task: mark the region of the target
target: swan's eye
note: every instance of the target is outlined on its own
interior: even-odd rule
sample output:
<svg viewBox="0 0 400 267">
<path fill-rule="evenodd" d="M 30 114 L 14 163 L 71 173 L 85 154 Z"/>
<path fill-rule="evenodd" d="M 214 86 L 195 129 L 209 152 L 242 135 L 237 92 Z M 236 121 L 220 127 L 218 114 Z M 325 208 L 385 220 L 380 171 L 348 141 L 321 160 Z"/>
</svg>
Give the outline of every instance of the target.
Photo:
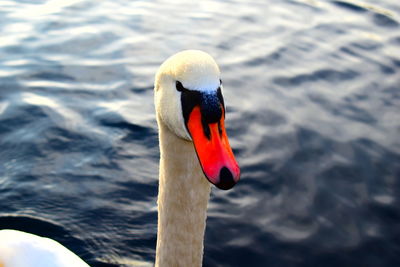
<svg viewBox="0 0 400 267">
<path fill-rule="evenodd" d="M 220 87 L 222 84 L 222 80 L 220 78 Z"/>
<path fill-rule="evenodd" d="M 181 92 L 185 90 L 185 89 L 182 84 L 181 82 L 177 81 L 176 82 L 176 87 L 177 91 L 180 91 Z"/>
</svg>

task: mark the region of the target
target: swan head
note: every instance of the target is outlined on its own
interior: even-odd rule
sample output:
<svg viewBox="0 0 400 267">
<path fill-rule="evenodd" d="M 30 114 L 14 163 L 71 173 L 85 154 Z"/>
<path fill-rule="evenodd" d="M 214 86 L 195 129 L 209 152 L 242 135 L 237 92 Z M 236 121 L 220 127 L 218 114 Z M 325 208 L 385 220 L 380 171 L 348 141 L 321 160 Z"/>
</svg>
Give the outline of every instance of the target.
<svg viewBox="0 0 400 267">
<path fill-rule="evenodd" d="M 174 134 L 183 139 L 193 142 L 196 153 L 203 171 L 208 180 L 219 188 L 226 190 L 232 188 L 240 178 L 240 171 L 230 146 L 224 125 L 225 113 L 225 107 L 222 92 L 222 83 L 220 77 L 220 71 L 214 59 L 207 53 L 197 50 L 185 50 L 170 57 L 160 66 L 155 79 L 155 100 L 157 119 L 162 121 Z"/>
</svg>

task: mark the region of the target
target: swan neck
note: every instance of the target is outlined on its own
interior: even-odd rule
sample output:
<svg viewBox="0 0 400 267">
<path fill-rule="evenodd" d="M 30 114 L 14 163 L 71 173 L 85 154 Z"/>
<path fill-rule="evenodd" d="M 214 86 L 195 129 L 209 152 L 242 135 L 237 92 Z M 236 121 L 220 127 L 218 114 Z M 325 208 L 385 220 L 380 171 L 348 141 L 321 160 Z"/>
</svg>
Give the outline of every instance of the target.
<svg viewBox="0 0 400 267">
<path fill-rule="evenodd" d="M 160 151 L 159 196 L 158 197 L 158 229 L 155 267 L 183 266 L 189 266 L 198 267 L 202 266 L 204 231 L 205 233 L 207 205 L 210 193 L 210 185 L 204 176 L 195 152 L 192 142 L 179 138 L 173 133 L 158 119 L 159 129 Z"/>
</svg>

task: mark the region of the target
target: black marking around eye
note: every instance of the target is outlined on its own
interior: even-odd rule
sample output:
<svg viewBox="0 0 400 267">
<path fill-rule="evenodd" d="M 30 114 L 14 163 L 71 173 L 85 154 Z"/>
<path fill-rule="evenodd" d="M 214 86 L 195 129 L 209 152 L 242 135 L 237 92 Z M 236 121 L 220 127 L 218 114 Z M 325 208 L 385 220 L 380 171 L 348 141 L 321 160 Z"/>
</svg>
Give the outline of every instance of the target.
<svg viewBox="0 0 400 267">
<path fill-rule="evenodd" d="M 188 126 L 187 126 L 190 114 L 195 106 L 199 106 L 201 114 L 202 121 L 202 125 L 205 136 L 209 139 L 211 138 L 209 124 L 214 123 L 219 123 L 222 115 L 226 116 L 223 111 L 224 107 L 224 103 L 222 94 L 220 88 L 215 92 L 202 92 L 189 90 L 184 88 L 181 92 L 181 101 L 182 109 L 185 125 L 188 131 Z"/>
<path fill-rule="evenodd" d="M 217 96 L 220 102 L 221 103 L 224 110 L 225 111 L 225 106 L 223 97 L 221 89 L 221 88 L 220 86 L 217 90 Z M 224 119 L 225 117 L 225 112 L 224 113 Z"/>
<path fill-rule="evenodd" d="M 182 111 L 186 127 L 189 119 L 190 114 L 195 106 L 198 105 L 199 105 L 201 96 L 200 93 L 201 92 L 196 91 L 184 90 L 181 95 L 181 99 Z"/>
<path fill-rule="evenodd" d="M 180 81 L 176 81 L 176 87 L 177 91 L 183 92 L 182 91 L 186 90 L 183 86 L 181 82 Z"/>
</svg>

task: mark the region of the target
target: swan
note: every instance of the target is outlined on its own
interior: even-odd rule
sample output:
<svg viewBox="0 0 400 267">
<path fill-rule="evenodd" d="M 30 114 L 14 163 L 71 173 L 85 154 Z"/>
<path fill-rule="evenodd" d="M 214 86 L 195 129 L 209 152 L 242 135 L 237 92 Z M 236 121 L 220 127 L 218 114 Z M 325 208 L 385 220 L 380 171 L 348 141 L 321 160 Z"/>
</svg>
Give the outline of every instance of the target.
<svg viewBox="0 0 400 267">
<path fill-rule="evenodd" d="M 72 252 L 56 241 L 48 238 L 38 236 L 20 231 L 6 229 L 4 230 L 0 230 L 0 267 L 65 267 L 69 266 L 84 267 L 88 267 L 90 266 Z"/>
<path fill-rule="evenodd" d="M 159 135 L 160 158 L 159 175 L 158 216 L 158 226 L 155 267 L 189 266 L 193 267 L 202 266 L 204 232 L 205 232 L 207 208 L 212 184 L 223 190 L 231 189 L 240 179 L 240 170 L 230 146 L 224 125 L 225 109 L 219 67 L 210 55 L 200 50 L 184 50 L 170 57 L 161 65 L 155 77 L 154 98 Z M 55 267 L 73 266 L 78 267 L 89 266 L 77 256 L 54 240 L 14 230 L 0 230 L 0 267 L 50 266 Z"/>
</svg>

